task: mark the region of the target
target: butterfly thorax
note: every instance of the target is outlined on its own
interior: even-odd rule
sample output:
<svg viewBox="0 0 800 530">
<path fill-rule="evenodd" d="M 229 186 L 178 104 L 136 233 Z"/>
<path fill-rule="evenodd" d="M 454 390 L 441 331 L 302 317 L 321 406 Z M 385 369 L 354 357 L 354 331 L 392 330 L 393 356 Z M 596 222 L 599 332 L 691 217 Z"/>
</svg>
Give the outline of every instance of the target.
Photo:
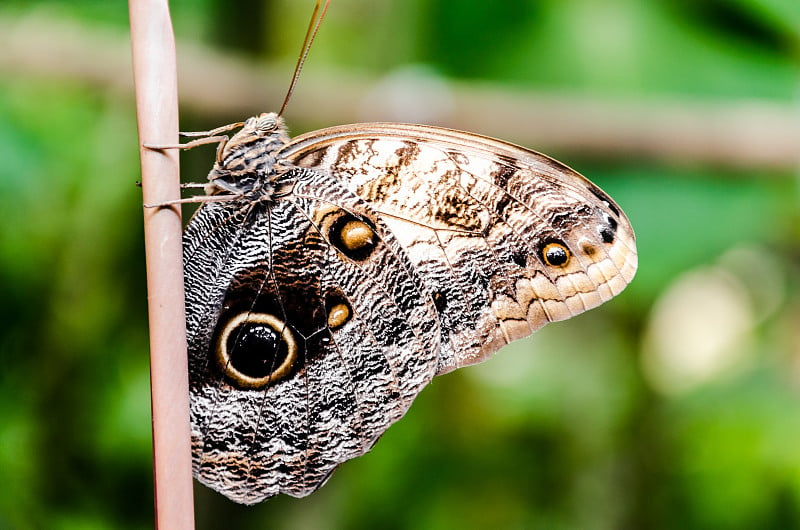
<svg viewBox="0 0 800 530">
<path fill-rule="evenodd" d="M 275 113 L 262 113 L 261 115 L 249 118 L 238 132 L 220 144 L 217 155 L 217 160 L 208 177 L 212 194 L 224 191 L 237 195 L 250 196 L 256 195 L 271 196 L 274 192 L 274 181 L 281 172 L 276 166 L 276 153 L 289 142 L 288 132 L 283 119 Z"/>
</svg>

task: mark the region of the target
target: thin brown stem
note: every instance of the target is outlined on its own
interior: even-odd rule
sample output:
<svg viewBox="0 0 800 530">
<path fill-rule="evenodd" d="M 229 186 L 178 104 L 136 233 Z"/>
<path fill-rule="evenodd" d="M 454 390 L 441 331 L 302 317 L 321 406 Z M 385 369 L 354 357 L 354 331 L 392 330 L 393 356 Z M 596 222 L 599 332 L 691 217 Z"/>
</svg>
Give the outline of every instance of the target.
<svg viewBox="0 0 800 530">
<path fill-rule="evenodd" d="M 189 416 L 188 368 L 185 328 L 180 209 L 176 205 L 144 209 L 145 238 L 150 325 L 152 414 L 156 527 L 162 529 L 190 529 L 194 527 Z M 167 0 L 129 0 L 129 6 L 134 76 L 140 144 L 176 144 L 178 135 L 178 111 L 176 54 Z M 151 150 L 142 145 L 140 149 L 144 203 L 164 204 L 180 199 L 178 152 L 174 150 Z"/>
</svg>

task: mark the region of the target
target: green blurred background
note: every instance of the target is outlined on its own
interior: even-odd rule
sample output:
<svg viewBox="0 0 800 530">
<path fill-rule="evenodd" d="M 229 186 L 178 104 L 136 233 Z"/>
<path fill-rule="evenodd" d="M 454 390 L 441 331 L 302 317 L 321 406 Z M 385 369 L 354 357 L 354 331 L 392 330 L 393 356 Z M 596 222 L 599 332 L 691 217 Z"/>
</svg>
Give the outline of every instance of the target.
<svg viewBox="0 0 800 530">
<path fill-rule="evenodd" d="M 197 528 L 640 529 L 800 529 L 800 269 L 798 173 L 800 162 L 800 3 L 795 0 L 520 0 L 488 3 L 447 0 L 335 0 L 285 118 L 295 133 L 333 124 L 375 119 L 416 120 L 472 129 L 550 153 L 599 183 L 626 210 L 637 233 L 641 268 L 631 287 L 609 304 L 511 345 L 488 362 L 434 380 L 400 423 L 390 429 L 370 454 L 342 466 L 324 488 L 306 499 L 276 498 L 253 508 L 241 507 L 200 486 L 196 488 Z M 0 283 L 3 293 L 0 386 L 0 528 L 96 529 L 152 527 L 147 320 L 137 140 L 124 2 L 4 0 L 0 8 Z M 293 0 L 251 1 L 185 0 L 171 2 L 179 44 L 183 129 L 206 129 L 279 107 L 314 2 Z M 184 153 L 185 179 L 202 182 L 214 156 L 211 148 Z"/>
</svg>

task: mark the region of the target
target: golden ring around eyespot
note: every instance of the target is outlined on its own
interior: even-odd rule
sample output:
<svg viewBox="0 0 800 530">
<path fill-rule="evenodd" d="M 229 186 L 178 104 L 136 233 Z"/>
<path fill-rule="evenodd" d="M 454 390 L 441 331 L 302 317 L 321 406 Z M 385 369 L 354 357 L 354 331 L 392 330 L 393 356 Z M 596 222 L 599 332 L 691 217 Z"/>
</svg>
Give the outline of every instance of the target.
<svg viewBox="0 0 800 530">
<path fill-rule="evenodd" d="M 549 242 L 542 250 L 542 256 L 546 264 L 553 267 L 566 267 L 569 262 L 571 255 L 569 249 L 563 244 L 555 242 Z"/>
<path fill-rule="evenodd" d="M 230 319 L 225 326 L 220 334 L 217 344 L 216 352 L 218 361 L 223 368 L 226 375 L 232 378 L 243 388 L 252 389 L 260 388 L 267 384 L 279 380 L 287 375 L 297 358 L 298 348 L 294 337 L 286 324 L 275 316 L 265 313 L 254 313 L 242 312 Z M 286 357 L 278 367 L 266 376 L 257 378 L 245 374 L 234 368 L 227 350 L 227 344 L 232 333 L 245 323 L 254 323 L 267 325 L 280 334 L 281 339 L 286 347 Z"/>
</svg>

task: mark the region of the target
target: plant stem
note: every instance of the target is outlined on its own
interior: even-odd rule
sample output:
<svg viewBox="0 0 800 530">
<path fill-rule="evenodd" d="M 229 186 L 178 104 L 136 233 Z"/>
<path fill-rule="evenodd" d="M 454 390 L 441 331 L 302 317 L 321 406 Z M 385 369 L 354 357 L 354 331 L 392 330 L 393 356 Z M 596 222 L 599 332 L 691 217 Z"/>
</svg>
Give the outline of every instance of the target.
<svg viewBox="0 0 800 530">
<path fill-rule="evenodd" d="M 190 529 L 194 527 L 189 416 L 188 370 L 185 325 L 181 233 L 181 216 L 179 206 L 144 208 L 145 242 L 150 329 L 152 421 L 154 461 L 155 513 L 157 529 Z M 177 142 L 178 120 L 177 77 L 175 46 L 167 0 L 129 0 L 129 7 L 134 76 L 140 144 L 173 144 Z M 144 204 L 161 204 L 180 197 L 178 152 L 174 150 L 157 151 L 140 147 Z"/>
</svg>

